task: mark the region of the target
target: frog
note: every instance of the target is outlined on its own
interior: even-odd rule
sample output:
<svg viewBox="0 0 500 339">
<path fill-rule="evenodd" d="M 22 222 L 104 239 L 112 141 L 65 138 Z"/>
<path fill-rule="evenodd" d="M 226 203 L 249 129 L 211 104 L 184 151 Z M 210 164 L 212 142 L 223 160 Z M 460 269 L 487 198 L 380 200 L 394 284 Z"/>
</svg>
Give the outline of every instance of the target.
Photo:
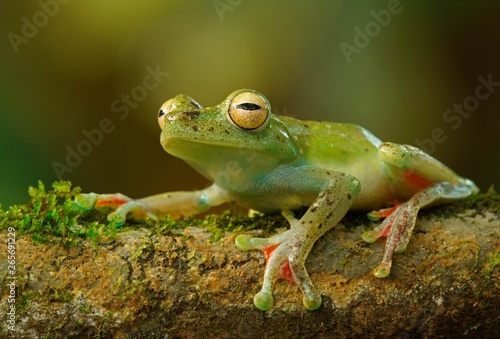
<svg viewBox="0 0 500 339">
<path fill-rule="evenodd" d="M 255 237 L 243 232 L 235 238 L 235 246 L 242 251 L 259 250 L 264 252 L 266 260 L 262 286 L 252 300 L 259 310 L 270 310 L 274 303 L 273 289 L 278 278 L 288 280 L 296 284 L 302 293 L 303 306 L 308 310 L 317 310 L 322 304 L 322 296 L 314 286 L 305 266 L 306 258 L 317 240 L 341 221 L 348 211 L 366 211 L 372 221 L 384 219 L 379 225 L 362 233 L 361 239 L 370 244 L 381 238 L 387 238 L 380 263 L 372 272 L 376 278 L 385 278 L 390 275 L 393 255 L 404 251 L 408 245 L 420 209 L 461 199 L 477 193 L 479 189 L 471 180 L 460 176 L 436 159 L 414 146 L 381 141 L 369 131 L 357 124 L 300 120 L 289 116 L 273 114 L 269 100 L 260 92 L 250 89 L 241 89 L 233 92 L 219 105 L 204 107 L 187 95 L 181 94 L 165 102 L 158 111 L 161 144 L 166 152 L 183 160 L 213 183 L 201 190 L 167 192 L 135 200 L 119 193 L 113 194 L 82 193 L 75 198 L 75 205 L 84 209 L 107 207 L 113 209 L 107 219 L 123 224 L 128 217 L 140 219 L 182 218 L 204 212 L 212 207 L 230 202 L 264 213 L 281 213 L 290 225 L 289 229 L 268 237 Z M 300 217 L 296 217 L 296 210 L 306 210 Z"/>
</svg>

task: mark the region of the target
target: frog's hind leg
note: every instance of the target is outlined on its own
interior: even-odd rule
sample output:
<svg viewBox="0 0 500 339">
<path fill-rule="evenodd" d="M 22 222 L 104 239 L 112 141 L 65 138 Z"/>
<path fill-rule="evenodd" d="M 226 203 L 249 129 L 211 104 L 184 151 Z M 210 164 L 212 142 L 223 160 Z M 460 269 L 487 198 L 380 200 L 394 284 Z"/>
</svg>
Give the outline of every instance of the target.
<svg viewBox="0 0 500 339">
<path fill-rule="evenodd" d="M 383 223 L 373 230 L 363 233 L 362 238 L 369 243 L 376 241 L 379 237 L 387 237 L 382 263 L 373 271 L 376 277 L 383 278 L 389 275 L 392 262 L 392 256 L 394 252 L 401 252 L 405 250 L 415 225 L 418 212 L 421 208 L 438 201 L 445 201 L 463 198 L 478 192 L 478 188 L 469 180 L 460 177 L 444 165 L 415 147 L 388 143 L 383 143 L 379 149 L 379 153 L 389 175 L 394 182 L 404 184 L 417 192 L 408 201 L 396 207 Z M 386 216 L 371 212 L 372 216 Z"/>
</svg>

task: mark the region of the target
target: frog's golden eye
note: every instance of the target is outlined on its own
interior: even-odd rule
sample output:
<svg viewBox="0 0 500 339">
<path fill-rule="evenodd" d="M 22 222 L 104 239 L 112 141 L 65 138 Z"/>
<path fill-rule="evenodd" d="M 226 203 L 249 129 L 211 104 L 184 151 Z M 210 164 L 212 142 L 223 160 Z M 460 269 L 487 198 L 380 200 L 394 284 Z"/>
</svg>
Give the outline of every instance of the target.
<svg viewBox="0 0 500 339">
<path fill-rule="evenodd" d="M 165 124 L 165 118 L 168 113 L 172 111 L 175 107 L 173 104 L 174 99 L 173 98 L 168 100 L 160 107 L 158 114 L 158 123 L 161 129 L 163 129 Z"/>
<path fill-rule="evenodd" d="M 266 99 L 260 94 L 248 91 L 237 94 L 230 102 L 228 110 L 228 116 L 231 122 L 241 129 L 255 131 L 264 128 L 269 117 L 269 105 Z"/>
</svg>

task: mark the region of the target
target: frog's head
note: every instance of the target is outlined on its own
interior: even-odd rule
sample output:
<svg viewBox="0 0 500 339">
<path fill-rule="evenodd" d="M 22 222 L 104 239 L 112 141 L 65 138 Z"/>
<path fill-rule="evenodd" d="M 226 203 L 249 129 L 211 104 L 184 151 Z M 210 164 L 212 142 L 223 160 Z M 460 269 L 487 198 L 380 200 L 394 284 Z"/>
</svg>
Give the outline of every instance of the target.
<svg viewBox="0 0 500 339">
<path fill-rule="evenodd" d="M 167 152 L 186 161 L 203 174 L 213 180 L 222 172 L 229 172 L 244 169 L 246 174 L 257 175 L 284 162 L 292 161 L 299 156 L 299 152 L 284 123 L 272 113 L 269 101 L 261 94 L 255 90 L 242 89 L 231 93 L 220 105 L 204 108 L 189 96 L 179 95 L 165 102 L 159 110 L 158 121 L 162 129 L 161 138 L 161 144 Z"/>
</svg>

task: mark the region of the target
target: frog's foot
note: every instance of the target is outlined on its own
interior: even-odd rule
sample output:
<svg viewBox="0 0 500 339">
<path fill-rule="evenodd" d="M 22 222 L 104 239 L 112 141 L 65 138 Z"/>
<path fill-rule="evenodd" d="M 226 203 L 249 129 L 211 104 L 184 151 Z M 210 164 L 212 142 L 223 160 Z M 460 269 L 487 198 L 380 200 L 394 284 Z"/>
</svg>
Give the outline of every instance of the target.
<svg viewBox="0 0 500 339">
<path fill-rule="evenodd" d="M 276 280 L 280 278 L 290 281 L 296 284 L 303 291 L 303 304 L 309 310 L 314 310 L 320 307 L 322 300 L 320 295 L 316 290 L 313 285 L 306 270 L 304 265 L 309 249 L 305 247 L 300 239 L 305 236 L 298 226 L 299 220 L 294 218 L 292 212 L 286 211 L 282 213 L 290 222 L 292 226 L 289 230 L 273 236 L 269 238 L 252 238 L 246 235 L 239 235 L 235 241 L 238 248 L 245 251 L 255 249 L 263 251 L 266 259 L 266 266 L 263 285 L 261 290 L 254 296 L 254 303 L 256 307 L 262 310 L 269 310 L 273 305 L 273 289 Z"/>
<path fill-rule="evenodd" d="M 364 232 L 361 236 L 364 241 L 371 244 L 381 237 L 388 237 L 386 245 L 383 259 L 381 263 L 374 271 L 374 275 L 379 278 L 385 278 L 390 274 L 390 270 L 392 263 L 392 253 L 399 250 L 403 251 L 406 247 L 408 240 L 401 239 L 401 235 L 409 223 L 416 222 L 408 219 L 412 213 L 411 209 L 409 210 L 407 204 L 400 204 L 400 205 L 379 211 L 369 212 L 368 217 L 372 220 L 374 220 L 373 216 L 377 213 L 378 218 L 377 219 L 385 217 L 386 219 L 378 226 L 372 230 Z M 415 219 L 418 212 L 417 208 L 415 214 Z M 400 249 L 404 244 L 404 248 Z"/>
<path fill-rule="evenodd" d="M 116 218 L 117 224 L 121 226 L 125 223 L 127 215 L 131 213 L 135 219 L 143 219 L 152 218 L 156 220 L 158 219 L 155 213 L 149 210 L 144 204 L 137 200 L 134 200 L 122 194 L 103 194 L 90 193 L 86 194 L 80 194 L 76 196 L 73 205 L 74 206 L 80 209 L 87 210 L 94 208 L 98 209 L 103 208 L 110 208 L 116 210 L 108 215 L 107 218 L 110 221 Z"/>
<path fill-rule="evenodd" d="M 367 214 L 368 219 L 372 221 L 377 221 L 381 219 L 387 218 L 384 222 L 377 227 L 372 230 L 364 232 L 362 235 L 362 239 L 367 243 L 371 243 L 375 242 L 378 238 L 383 237 L 387 237 L 391 228 L 392 224 L 397 213 L 396 211 L 400 205 L 404 204 L 396 200 L 392 201 L 393 206 L 391 207 L 372 211 Z"/>
<path fill-rule="evenodd" d="M 261 310 L 269 310 L 273 305 L 273 289 L 276 280 L 280 278 L 288 280 L 296 284 L 303 291 L 303 304 L 309 310 L 314 310 L 320 307 L 322 300 L 320 295 L 314 287 L 305 268 L 303 260 L 293 253 L 294 249 L 301 245 L 292 234 L 291 229 L 274 237 L 268 238 L 252 238 L 245 235 L 241 235 L 236 238 L 236 245 L 241 250 L 245 250 L 258 249 L 263 251 L 266 258 L 266 266 L 263 285 L 260 291 L 254 296 L 254 305 Z M 280 244 L 279 239 L 282 238 L 284 239 Z"/>
<path fill-rule="evenodd" d="M 463 184 L 453 184 L 446 182 L 436 183 L 416 193 L 411 199 L 400 205 L 395 207 L 382 223 L 374 229 L 363 233 L 361 238 L 368 243 L 373 243 L 380 237 L 387 237 L 383 258 L 380 264 L 374 271 L 374 275 L 379 278 L 386 278 L 390 273 L 392 262 L 392 256 L 395 251 L 397 253 L 402 252 L 406 249 L 414 227 L 419 209 L 439 199 L 455 199 L 467 196 L 473 193 L 475 186 L 471 186 L 467 181 Z"/>
</svg>

